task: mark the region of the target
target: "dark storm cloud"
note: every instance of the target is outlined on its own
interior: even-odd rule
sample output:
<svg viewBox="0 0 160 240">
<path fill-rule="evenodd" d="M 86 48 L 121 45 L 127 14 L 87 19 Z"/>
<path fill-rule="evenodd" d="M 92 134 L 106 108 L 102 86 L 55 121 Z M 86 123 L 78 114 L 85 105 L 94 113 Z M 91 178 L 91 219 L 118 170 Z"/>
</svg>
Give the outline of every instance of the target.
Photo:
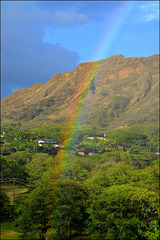
<svg viewBox="0 0 160 240">
<path fill-rule="evenodd" d="M 2 80 L 3 78 L 2 87 L 3 91 L 1 96 L 4 97 L 21 87 L 29 87 L 36 82 L 43 83 L 50 79 L 50 77 L 56 73 L 60 72 L 71 71 L 75 68 L 78 60 L 78 56 L 75 52 L 70 52 L 66 49 L 57 44 L 56 45 L 52 44 L 52 45 L 45 43 L 46 44 L 41 44 L 37 47 L 37 51 L 27 50 L 27 47 L 23 49 L 19 48 L 20 53 L 18 54 L 12 52 L 8 58 L 6 57 L 3 58 L 3 63 Z M 37 46 L 32 45 L 34 49 Z"/>
<path fill-rule="evenodd" d="M 2 81 L 2 98 L 10 94 L 14 91 L 21 87 L 29 87 L 36 82 L 43 83 L 50 79 L 51 76 L 58 72 L 72 71 L 76 67 L 79 62 L 79 57 L 77 53 L 66 49 L 59 44 L 53 44 L 43 43 L 43 36 L 45 31 L 45 27 L 51 17 L 46 12 L 42 12 L 42 10 L 36 8 L 36 4 L 29 2 L 11 2 L 8 4 L 2 6 L 2 59 L 2 75 L 1 73 Z"/>
</svg>

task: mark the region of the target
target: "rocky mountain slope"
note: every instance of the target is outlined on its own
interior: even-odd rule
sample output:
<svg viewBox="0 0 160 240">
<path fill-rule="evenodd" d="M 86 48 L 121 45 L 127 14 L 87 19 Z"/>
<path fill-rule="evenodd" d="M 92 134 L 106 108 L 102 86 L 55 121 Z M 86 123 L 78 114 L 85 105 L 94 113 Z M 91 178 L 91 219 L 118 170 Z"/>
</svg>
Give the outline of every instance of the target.
<svg viewBox="0 0 160 240">
<path fill-rule="evenodd" d="M 105 128 L 110 129 L 135 125 L 158 124 L 159 88 L 159 55 L 152 55 L 148 57 L 133 58 L 126 58 L 121 55 L 116 55 L 96 62 L 81 63 L 73 72 L 68 72 L 60 74 L 56 74 L 47 82 L 43 84 L 35 83 L 31 88 L 20 89 L 1 101 L 2 113 L 2 123 L 22 122 L 26 126 L 34 127 L 43 124 L 62 124 L 70 116 L 76 113 L 73 109 L 79 106 L 79 124 L 87 124 L 99 128 Z"/>
</svg>

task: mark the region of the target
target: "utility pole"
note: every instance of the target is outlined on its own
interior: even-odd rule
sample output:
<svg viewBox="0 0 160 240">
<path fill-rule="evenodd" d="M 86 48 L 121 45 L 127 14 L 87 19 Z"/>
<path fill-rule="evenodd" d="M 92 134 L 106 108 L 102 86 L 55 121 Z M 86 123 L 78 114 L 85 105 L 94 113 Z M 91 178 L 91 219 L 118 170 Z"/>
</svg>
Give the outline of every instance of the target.
<svg viewBox="0 0 160 240">
<path fill-rule="evenodd" d="M 12 183 L 13 181 L 13 199 L 11 200 L 11 204 L 14 205 L 15 203 L 15 184 L 18 183 L 27 187 L 25 188 L 29 188 L 26 186 L 28 183 L 28 181 L 24 180 L 20 180 L 22 179 L 18 180 L 15 178 L 9 178 L 7 179 L 0 179 L 0 183 L 3 182 L 11 182 Z"/>
<path fill-rule="evenodd" d="M 13 206 L 15 203 L 15 178 L 13 178 Z"/>
</svg>

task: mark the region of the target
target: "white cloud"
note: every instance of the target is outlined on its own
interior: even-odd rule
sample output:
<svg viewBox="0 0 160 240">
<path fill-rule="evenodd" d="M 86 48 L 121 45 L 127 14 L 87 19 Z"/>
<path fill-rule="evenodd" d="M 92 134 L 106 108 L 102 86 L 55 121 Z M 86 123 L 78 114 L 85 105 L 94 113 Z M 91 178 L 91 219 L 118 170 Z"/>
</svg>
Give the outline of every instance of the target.
<svg viewBox="0 0 160 240">
<path fill-rule="evenodd" d="M 60 24 L 61 25 L 74 23 L 75 16 L 74 18 L 73 14 L 68 13 L 70 12 L 60 11 L 62 12 L 56 12 L 53 17 L 53 22 L 56 23 Z"/>
<path fill-rule="evenodd" d="M 155 19 L 157 19 L 157 14 L 155 13 L 149 13 L 151 14 L 146 14 L 143 19 L 147 22 L 151 21 Z"/>
<path fill-rule="evenodd" d="M 141 5 L 140 6 L 141 16 L 141 20 L 146 21 L 144 22 L 149 22 L 154 20 L 158 20 L 159 18 L 159 3 L 154 1 L 155 2 L 145 2 L 145 4 Z"/>
<path fill-rule="evenodd" d="M 87 23 L 91 21 L 87 16 L 88 15 L 82 14 L 78 14 L 74 12 L 60 11 L 59 12 L 55 12 L 53 16 L 52 21 L 55 24 L 57 24 L 61 26 L 72 25 L 82 24 Z"/>
</svg>

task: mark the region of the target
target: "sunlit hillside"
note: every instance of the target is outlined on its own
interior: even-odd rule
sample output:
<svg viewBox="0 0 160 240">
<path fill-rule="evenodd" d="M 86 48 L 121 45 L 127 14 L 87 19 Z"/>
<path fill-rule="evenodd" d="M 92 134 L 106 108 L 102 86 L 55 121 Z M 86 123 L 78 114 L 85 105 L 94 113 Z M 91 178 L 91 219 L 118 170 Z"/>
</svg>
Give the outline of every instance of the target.
<svg viewBox="0 0 160 240">
<path fill-rule="evenodd" d="M 60 74 L 56 74 L 48 81 L 44 84 L 37 83 L 29 88 L 20 89 L 2 100 L 1 104 L 2 108 L 2 124 L 8 123 L 21 122 L 26 127 L 33 127 L 52 123 L 59 124 L 63 124 L 67 117 L 71 115 L 74 104 L 81 104 L 81 108 L 79 108 L 79 124 L 87 124 L 100 129 L 107 129 L 122 128 L 134 125 L 144 125 L 153 124 L 157 125 L 158 121 L 158 106 L 159 102 L 158 98 L 159 74 L 159 55 L 153 55 L 149 57 L 131 58 L 126 58 L 121 55 L 117 55 L 95 62 L 82 63 L 72 72 L 67 72 Z"/>
</svg>

